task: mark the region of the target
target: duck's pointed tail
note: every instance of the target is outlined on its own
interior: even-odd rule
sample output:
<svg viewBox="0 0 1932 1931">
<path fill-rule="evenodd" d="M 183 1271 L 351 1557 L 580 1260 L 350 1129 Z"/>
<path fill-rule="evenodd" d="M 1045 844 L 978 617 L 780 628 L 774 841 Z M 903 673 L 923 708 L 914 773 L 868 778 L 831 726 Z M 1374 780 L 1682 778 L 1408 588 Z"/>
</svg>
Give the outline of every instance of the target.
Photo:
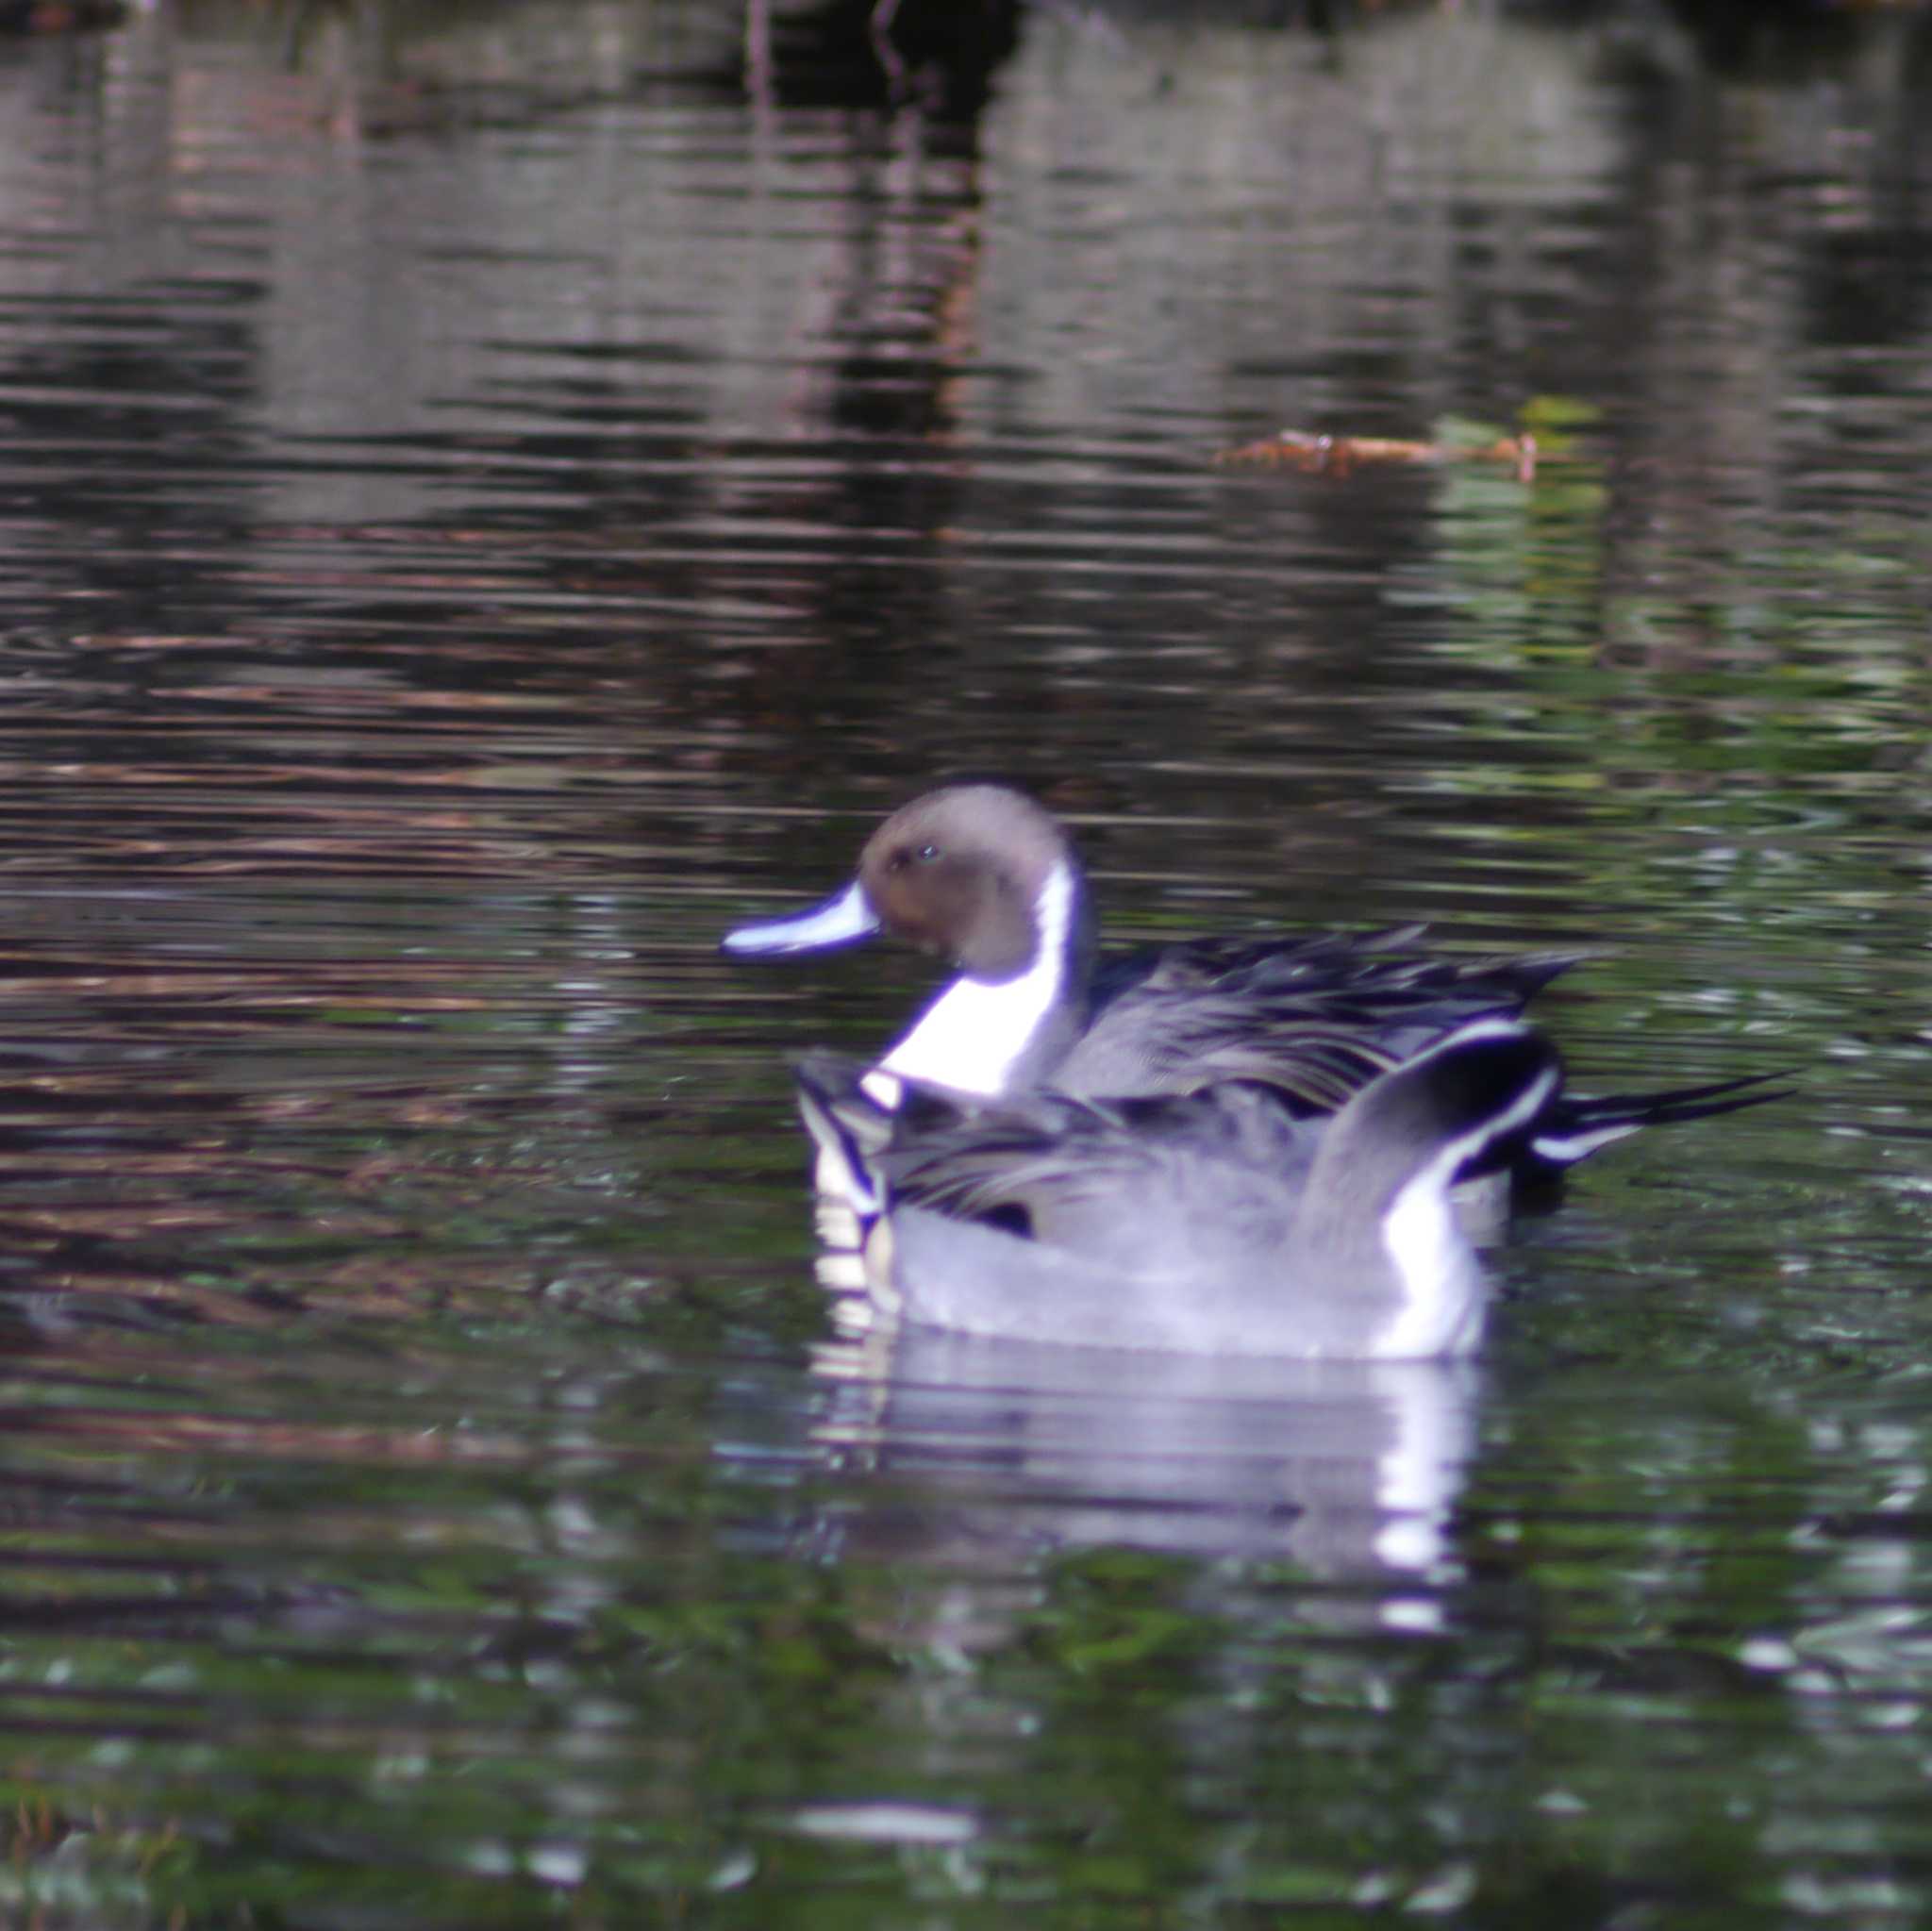
<svg viewBox="0 0 1932 1931">
<path fill-rule="evenodd" d="M 1519 1147 L 1552 1117 L 1559 1102 L 1561 1065 L 1556 1050 L 1541 1035 L 1507 1014 L 1480 1016 L 1360 1090 L 1334 1117 L 1324 1133 L 1306 1191 L 1306 1210 L 1325 1211 L 1324 1201 L 1367 1201 L 1379 1212 L 1390 1197 L 1422 1175 L 1442 1193 L 1458 1179 L 1513 1164 Z"/>
<path fill-rule="evenodd" d="M 1787 1097 L 1794 1090 L 1784 1073 L 1753 1075 L 1695 1087 L 1588 1097 L 1561 1094 L 1516 1152 L 1515 1170 L 1518 1180 L 1531 1185 L 1551 1181 L 1591 1153 L 1643 1127 L 1698 1120 L 1734 1112 Z"/>
</svg>

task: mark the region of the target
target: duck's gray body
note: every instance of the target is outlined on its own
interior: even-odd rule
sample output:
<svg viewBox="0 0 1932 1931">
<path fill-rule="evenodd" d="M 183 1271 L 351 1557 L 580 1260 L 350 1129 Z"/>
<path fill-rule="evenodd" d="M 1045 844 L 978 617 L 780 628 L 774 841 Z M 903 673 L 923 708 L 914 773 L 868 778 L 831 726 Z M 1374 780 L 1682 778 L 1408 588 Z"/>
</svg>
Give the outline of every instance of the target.
<svg viewBox="0 0 1932 1931">
<path fill-rule="evenodd" d="M 1266 1087 L 1231 1082 L 1177 1099 L 1095 1104 L 1052 1095 L 984 1103 L 914 1085 L 883 1106 L 855 1063 L 814 1055 L 800 1067 L 805 1110 L 814 1137 L 856 1174 L 869 1204 L 858 1246 L 868 1303 L 905 1322 L 1016 1340 L 1210 1355 L 1338 1359 L 1409 1358 L 1467 1353 L 1481 1334 L 1487 1284 L 1448 1198 L 1456 1180 L 1540 1111 L 1560 1076 L 1553 1048 L 1510 1020 L 1485 1019 L 1372 1082 L 1329 1119 L 1299 1119 Z"/>
<path fill-rule="evenodd" d="M 893 816 L 868 842 L 854 884 L 809 913 L 733 932 L 725 948 L 743 955 L 815 950 L 889 928 L 953 960 L 960 974 L 872 1070 L 815 1057 L 801 1071 L 805 1114 L 820 1148 L 820 1186 L 842 1204 L 825 1224 L 864 1258 L 829 1271 L 896 1319 L 1018 1340 L 1213 1354 L 1359 1359 L 1454 1355 L 1475 1345 L 1486 1296 L 1474 1252 L 1449 1207 L 1450 1189 L 1475 1172 L 1547 1173 L 1642 1124 L 1744 1105 L 1728 1086 L 1589 1102 L 1564 1098 L 1555 1052 L 1517 1018 L 1528 999 L 1576 955 L 1450 962 L 1417 951 L 1413 932 L 1290 941 L 1198 941 L 1094 974 L 1092 920 L 1084 877 L 1063 829 L 1035 802 L 1003 787 L 970 785 L 932 792 Z"/>
</svg>

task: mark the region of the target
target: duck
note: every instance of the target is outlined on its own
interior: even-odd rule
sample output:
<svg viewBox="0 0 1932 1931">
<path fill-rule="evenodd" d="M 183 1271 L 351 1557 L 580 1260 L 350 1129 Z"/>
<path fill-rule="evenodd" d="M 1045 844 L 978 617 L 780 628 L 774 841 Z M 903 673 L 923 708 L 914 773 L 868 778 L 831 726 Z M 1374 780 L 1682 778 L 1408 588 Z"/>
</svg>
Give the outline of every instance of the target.
<svg viewBox="0 0 1932 1931">
<path fill-rule="evenodd" d="M 1705 1117 L 1772 1098 L 1765 1074 L 1696 1087 L 1586 1099 L 1566 1092 L 1557 1050 L 1522 1017 L 1533 995 L 1588 955 L 1562 951 L 1462 960 L 1427 952 L 1420 926 L 1356 935 L 1201 939 L 1103 961 L 1088 879 L 1065 825 L 1025 791 L 972 781 L 931 791 L 891 815 L 866 841 L 851 881 L 808 910 L 735 928 L 721 942 L 728 956 L 759 958 L 819 952 L 891 933 L 948 961 L 956 974 L 874 1065 L 812 1054 L 798 1065 L 801 1111 L 817 1148 L 824 1277 L 848 1326 L 879 1317 L 1023 1340 L 1357 1359 L 1450 1357 L 1475 1346 L 1487 1304 L 1468 1194 L 1480 1182 L 1492 1219 L 1498 1186 L 1541 1184 L 1640 1126 Z"/>
<path fill-rule="evenodd" d="M 805 1119 L 822 1149 L 835 1147 L 858 1229 L 854 1245 L 822 1257 L 820 1272 L 843 1331 L 862 1334 L 881 1321 L 1015 1341 L 1208 1357 L 1350 1360 L 1443 1358 L 1473 1351 L 1484 1328 L 1490 1283 L 1452 1192 L 1541 1111 L 1561 1076 L 1555 1048 L 1521 1022 L 1492 1016 L 1472 1022 L 1364 1086 L 1331 1116 L 1298 1117 L 1272 1087 L 1240 1079 L 1173 1095 L 1094 1102 L 1049 1091 L 988 1100 L 909 1079 L 885 1097 L 868 1088 L 863 1063 L 829 1054 L 806 1055 L 797 1068 Z"/>
</svg>

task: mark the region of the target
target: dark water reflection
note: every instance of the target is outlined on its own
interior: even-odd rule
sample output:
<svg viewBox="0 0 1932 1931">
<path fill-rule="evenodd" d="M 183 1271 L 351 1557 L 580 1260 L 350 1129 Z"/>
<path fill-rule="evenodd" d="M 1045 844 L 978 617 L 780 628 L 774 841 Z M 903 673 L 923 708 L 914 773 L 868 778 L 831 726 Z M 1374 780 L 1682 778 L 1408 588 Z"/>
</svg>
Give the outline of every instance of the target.
<svg viewBox="0 0 1932 1931">
<path fill-rule="evenodd" d="M 44 1925 L 629 1923 L 1352 1922 L 1400 1910 L 1479 1924 L 1918 1923 L 1928 1913 L 1927 1125 L 1925 177 L 1916 9 L 1834 18 L 1825 40 L 1706 41 L 1602 8 L 1581 26 L 1433 9 L 1368 15 L 1338 34 L 1032 11 L 991 69 L 842 111 L 824 65 L 748 76 L 736 10 L 530 6 L 452 15 L 139 13 L 115 33 L 0 51 L 0 1331 L 7 1342 L 0 1635 L 6 1915 Z M 824 1346 L 784 1056 L 881 1039 L 925 981 L 902 957 L 756 974 L 714 956 L 720 929 L 834 880 L 874 813 L 936 771 L 995 767 L 1032 781 L 1080 824 L 1120 934 L 1430 920 L 1452 946 L 1605 942 L 1548 1012 L 1586 1087 L 1800 1068 L 1798 1100 L 1606 1155 L 1501 1257 L 1507 1302 L 1477 1368 L 1280 1378 L 1024 1357 L 927 1338 L 879 1357 Z M 1211 461 L 1277 425 L 1418 439 L 1528 422 L 1543 445 L 1535 480 L 1465 462 L 1304 474 Z"/>
</svg>

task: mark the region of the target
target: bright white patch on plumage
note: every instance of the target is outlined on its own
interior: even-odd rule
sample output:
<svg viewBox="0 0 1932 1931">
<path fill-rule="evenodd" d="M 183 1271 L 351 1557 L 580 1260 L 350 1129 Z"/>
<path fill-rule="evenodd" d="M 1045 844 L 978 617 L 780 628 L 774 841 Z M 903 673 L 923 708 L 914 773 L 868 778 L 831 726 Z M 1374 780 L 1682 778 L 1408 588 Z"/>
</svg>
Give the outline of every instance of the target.
<svg viewBox="0 0 1932 1931">
<path fill-rule="evenodd" d="M 1538 1157 L 1555 1165 L 1573 1164 L 1603 1146 L 1636 1132 L 1641 1122 L 1626 1122 L 1561 1135 L 1550 1134 L 1534 1136 L 1529 1144 Z"/>
<path fill-rule="evenodd" d="M 837 1122 L 817 1102 L 808 1089 L 800 1087 L 800 1110 L 817 1148 L 814 1177 L 817 1193 L 832 1200 L 844 1202 L 857 1215 L 872 1215 L 880 1211 L 882 1204 L 871 1180 L 854 1156 L 855 1152 Z M 857 1245 L 856 1236 L 838 1244 Z"/>
<path fill-rule="evenodd" d="M 1068 938 L 1074 910 L 1074 880 L 1069 866 L 1057 863 L 1043 884 L 1033 905 L 1036 949 L 1032 964 L 1019 977 L 995 985 L 962 976 L 947 988 L 879 1064 L 885 1071 L 990 1097 L 1005 1090 L 1014 1066 L 1064 993 Z"/>
<path fill-rule="evenodd" d="M 1433 1166 L 1403 1188 L 1383 1222 L 1383 1241 L 1403 1284 L 1405 1300 L 1393 1323 L 1377 1338 L 1371 1351 L 1375 1357 L 1393 1359 L 1434 1357 L 1468 1352 L 1479 1338 L 1484 1314 L 1479 1262 L 1457 1228 L 1444 1190 L 1444 1176 L 1461 1162 L 1460 1158 Z"/>
<path fill-rule="evenodd" d="M 861 1077 L 859 1084 L 877 1105 L 889 1111 L 895 1111 L 903 1100 L 904 1087 L 901 1080 L 875 1067 Z"/>
<path fill-rule="evenodd" d="M 1377 1339 L 1372 1353 L 1381 1358 L 1426 1357 L 1468 1352 L 1479 1338 L 1485 1311 L 1480 1263 L 1457 1225 L 1449 1193 L 1457 1172 L 1492 1143 L 1534 1119 L 1555 1091 L 1560 1074 L 1550 1066 L 1502 1111 L 1438 1148 L 1432 1158 L 1400 1189 L 1382 1224 L 1382 1240 L 1405 1290 L 1404 1305 L 1393 1322 Z M 1430 1052 L 1429 1057 L 1487 1038 L 1519 1036 L 1524 1029 L 1502 1019 L 1485 1019 L 1461 1029 Z"/>
</svg>

